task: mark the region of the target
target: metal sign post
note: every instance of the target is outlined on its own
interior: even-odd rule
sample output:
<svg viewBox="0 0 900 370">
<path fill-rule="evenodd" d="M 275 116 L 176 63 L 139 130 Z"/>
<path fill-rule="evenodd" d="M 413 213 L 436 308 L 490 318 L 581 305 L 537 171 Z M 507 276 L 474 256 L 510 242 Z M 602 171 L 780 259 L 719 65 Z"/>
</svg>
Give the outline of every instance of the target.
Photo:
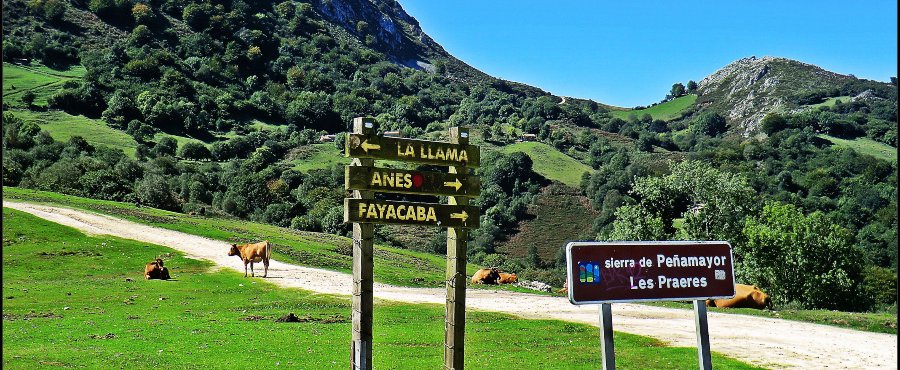
<svg viewBox="0 0 900 370">
<path fill-rule="evenodd" d="M 601 339 L 602 369 L 605 370 L 611 370 L 615 369 L 615 361 L 613 328 L 612 319 L 611 304 L 607 303 L 600 304 L 600 331 Z"/>
<path fill-rule="evenodd" d="M 702 370 L 712 370 L 710 347 L 707 316 L 707 308 L 704 300 L 693 300 L 695 319 L 695 324 L 697 336 L 698 354 L 698 358 L 699 368 Z"/>
<path fill-rule="evenodd" d="M 571 242 L 566 245 L 568 294 L 571 304 L 600 304 L 600 330 L 603 369 L 615 369 L 611 307 L 610 303 L 621 302 L 675 300 L 693 300 L 698 346 L 698 361 L 700 369 L 712 369 L 705 299 L 734 297 L 735 291 L 731 245 L 727 242 L 671 241 L 667 242 Z"/>
<path fill-rule="evenodd" d="M 345 189 L 353 191 L 352 197 L 344 200 L 344 222 L 353 222 L 353 276 L 354 280 L 353 303 L 353 332 L 351 348 L 351 370 L 372 370 L 373 244 L 374 224 L 397 224 L 448 227 L 446 285 L 447 289 L 445 331 L 444 369 L 459 370 L 464 368 L 465 292 L 466 284 L 466 253 L 469 228 L 478 228 L 480 211 L 478 207 L 469 206 L 469 198 L 480 195 L 480 181 L 477 176 L 469 175 L 469 167 L 477 167 L 480 161 L 480 149 L 469 144 L 467 128 L 450 127 L 451 143 L 378 136 L 374 118 L 355 118 L 353 132 L 347 136 L 344 155 L 355 158 L 345 172 Z M 374 160 L 388 160 L 450 166 L 448 173 L 380 168 L 374 167 Z M 448 196 L 448 204 L 391 201 L 374 199 L 374 191 L 388 193 Z"/>
</svg>

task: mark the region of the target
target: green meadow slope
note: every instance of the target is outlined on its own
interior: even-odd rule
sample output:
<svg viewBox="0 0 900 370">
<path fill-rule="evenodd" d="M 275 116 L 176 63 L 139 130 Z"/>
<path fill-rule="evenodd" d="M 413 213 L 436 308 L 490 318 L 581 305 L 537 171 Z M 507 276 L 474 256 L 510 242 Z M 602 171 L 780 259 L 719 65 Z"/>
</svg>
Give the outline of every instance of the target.
<svg viewBox="0 0 900 370">
<path fill-rule="evenodd" d="M 690 94 L 676 98 L 667 102 L 656 105 L 645 109 L 637 110 L 617 110 L 611 111 L 612 116 L 622 119 L 628 119 L 629 116 L 634 115 L 639 118 L 645 114 L 650 114 L 653 119 L 670 120 L 680 118 L 681 114 L 695 103 L 697 99 L 697 95 Z"/>
<path fill-rule="evenodd" d="M 869 155 L 876 158 L 890 162 L 897 163 L 897 149 L 889 145 L 882 143 L 863 137 L 852 139 L 845 139 L 822 134 L 818 136 L 829 141 L 838 147 L 849 148 L 861 154 Z"/>
<path fill-rule="evenodd" d="M 501 147 L 500 150 L 505 153 L 522 152 L 529 156 L 533 162 L 533 168 L 535 172 L 550 180 L 558 181 L 569 186 L 577 187 L 581 180 L 582 174 L 592 171 L 590 167 L 573 158 L 570 157 L 551 146 L 540 142 L 521 142 Z"/>
<path fill-rule="evenodd" d="M 277 288 L 261 279 L 248 279 L 233 271 L 214 270 L 209 263 L 191 259 L 165 247 L 105 236 L 92 237 L 19 211 L 3 209 L 3 321 L 3 366 L 9 370 L 63 367 L 116 368 L 223 368 L 274 367 L 331 369 L 345 367 L 349 356 L 350 306 L 349 299 L 310 294 L 302 290 Z M 596 342 L 596 327 L 548 320 L 524 320 L 501 314 L 471 312 L 467 313 L 467 365 L 527 369 L 550 368 L 596 368 L 599 364 Z M 376 303 L 374 326 L 374 368 L 431 369 L 442 362 L 444 307 L 429 305 Z M 695 349 L 663 347 L 657 340 L 617 333 L 617 361 L 621 367 L 637 369 L 689 369 L 695 367 Z M 143 280 L 143 263 L 158 255 L 163 255 L 174 279 L 169 281 Z M 756 368 L 715 354 L 716 365 L 736 369 Z M 519 338 L 519 345 L 508 346 L 497 352 L 497 338 Z M 252 357 L 234 349 L 252 342 L 257 349 Z M 300 322 L 284 323 L 275 319 L 294 312 Z"/>
</svg>

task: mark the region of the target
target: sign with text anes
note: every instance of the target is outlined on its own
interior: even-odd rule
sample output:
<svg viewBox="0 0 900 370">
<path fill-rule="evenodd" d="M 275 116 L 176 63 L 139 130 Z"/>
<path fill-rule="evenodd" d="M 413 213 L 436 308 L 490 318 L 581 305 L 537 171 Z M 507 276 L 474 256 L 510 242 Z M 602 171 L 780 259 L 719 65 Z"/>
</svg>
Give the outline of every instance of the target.
<svg viewBox="0 0 900 370">
<path fill-rule="evenodd" d="M 345 153 L 347 157 L 380 159 L 422 163 L 438 165 L 479 167 L 480 162 L 480 150 L 478 146 L 472 145 L 463 145 L 441 142 L 379 136 L 368 136 L 360 134 L 351 134 L 347 136 Z"/>
<path fill-rule="evenodd" d="M 722 241 L 669 241 L 665 242 L 571 242 L 566 245 L 569 302 L 577 305 L 588 304 L 641 301 L 684 300 L 696 300 L 712 298 L 731 298 L 735 295 L 732 253 L 730 243 Z"/>
<path fill-rule="evenodd" d="M 402 224 L 464 228 L 477 228 L 479 224 L 479 208 L 474 206 L 449 205 L 429 203 L 403 202 L 363 199 L 345 198 L 345 222 Z"/>
<path fill-rule="evenodd" d="M 478 177 L 473 175 L 404 170 L 373 167 L 345 166 L 345 188 L 349 190 L 370 190 L 395 193 L 431 195 L 466 196 L 478 196 L 480 192 L 480 181 Z"/>
</svg>

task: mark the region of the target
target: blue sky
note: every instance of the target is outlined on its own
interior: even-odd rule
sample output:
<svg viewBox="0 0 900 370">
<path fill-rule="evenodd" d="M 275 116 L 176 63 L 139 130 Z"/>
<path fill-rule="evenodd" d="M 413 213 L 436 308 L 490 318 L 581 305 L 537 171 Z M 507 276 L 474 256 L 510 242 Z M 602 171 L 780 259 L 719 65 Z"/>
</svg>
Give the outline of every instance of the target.
<svg viewBox="0 0 900 370">
<path fill-rule="evenodd" d="M 493 76 L 534 85 L 557 95 L 592 99 L 603 103 L 626 107 L 648 104 L 662 99 L 675 82 L 697 81 L 729 63 L 742 57 L 771 55 L 804 61 L 835 72 L 886 82 L 897 73 L 897 1 L 645 1 L 557 0 L 551 1 L 517 0 L 398 0 L 404 9 L 419 21 L 423 30 L 456 57 Z"/>
</svg>

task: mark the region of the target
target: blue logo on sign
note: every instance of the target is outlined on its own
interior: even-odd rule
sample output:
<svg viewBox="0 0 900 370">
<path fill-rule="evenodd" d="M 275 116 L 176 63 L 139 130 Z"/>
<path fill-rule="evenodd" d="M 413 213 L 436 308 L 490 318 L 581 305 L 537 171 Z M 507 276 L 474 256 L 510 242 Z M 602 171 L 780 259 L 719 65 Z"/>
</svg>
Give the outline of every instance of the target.
<svg viewBox="0 0 900 370">
<path fill-rule="evenodd" d="M 590 261 L 590 262 L 578 262 L 579 270 L 579 283 L 600 284 L 601 280 L 600 271 L 600 267 L 598 263 Z"/>
</svg>

